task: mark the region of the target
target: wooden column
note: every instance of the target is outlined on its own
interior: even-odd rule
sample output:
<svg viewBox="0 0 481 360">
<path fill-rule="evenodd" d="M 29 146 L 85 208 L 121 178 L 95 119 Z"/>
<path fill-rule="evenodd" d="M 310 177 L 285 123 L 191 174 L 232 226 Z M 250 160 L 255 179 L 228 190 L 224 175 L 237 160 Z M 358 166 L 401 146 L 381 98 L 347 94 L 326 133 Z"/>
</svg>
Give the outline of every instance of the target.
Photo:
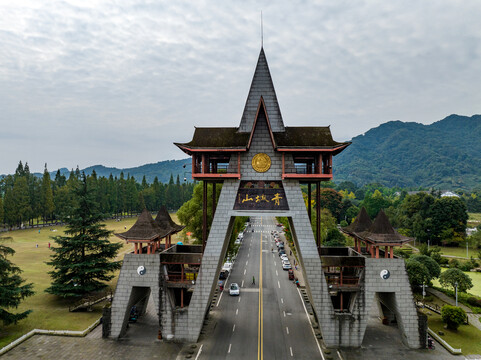
<svg viewBox="0 0 481 360">
<path fill-rule="evenodd" d="M 206 165 L 205 162 L 206 159 L 205 154 L 202 154 L 202 174 L 206 173 L 205 172 Z"/>
<path fill-rule="evenodd" d="M 206 180 L 204 180 L 203 183 L 203 215 L 202 236 L 202 240 L 203 252 L 204 252 L 206 244 L 207 238 L 207 185 L 208 185 Z"/>
<path fill-rule="evenodd" d="M 192 178 L 196 172 L 197 164 L 197 158 L 195 153 L 193 153 L 192 156 Z"/>
<path fill-rule="evenodd" d="M 134 253 L 137 254 L 138 254 L 138 243 L 134 243 L 134 250 L 135 248 Z"/>
<path fill-rule="evenodd" d="M 390 257 L 392 260 L 393 256 L 393 248 L 395 247 L 391 246 L 390 249 Z"/>
<path fill-rule="evenodd" d="M 383 257 L 388 258 L 388 246 L 385 246 L 385 256 Z"/>
<path fill-rule="evenodd" d="M 142 243 L 139 243 L 139 254 L 142 254 Z"/>
<path fill-rule="evenodd" d="M 376 252 L 376 259 L 379 259 L 379 246 L 375 246 Z"/>
<path fill-rule="evenodd" d="M 320 194 L 320 181 L 316 182 L 316 228 L 317 236 L 316 241 L 318 249 L 319 248 L 321 247 L 321 228 L 320 224 L 321 220 L 321 213 Z"/>
<path fill-rule="evenodd" d="M 311 200 L 312 196 L 311 191 L 312 190 L 311 187 L 312 184 L 309 182 L 308 183 L 308 215 L 311 226 L 312 224 L 312 209 L 311 204 L 312 204 Z"/>
<path fill-rule="evenodd" d="M 285 173 L 285 154 L 286 153 L 282 152 L 282 175 L 286 174 Z"/>
</svg>

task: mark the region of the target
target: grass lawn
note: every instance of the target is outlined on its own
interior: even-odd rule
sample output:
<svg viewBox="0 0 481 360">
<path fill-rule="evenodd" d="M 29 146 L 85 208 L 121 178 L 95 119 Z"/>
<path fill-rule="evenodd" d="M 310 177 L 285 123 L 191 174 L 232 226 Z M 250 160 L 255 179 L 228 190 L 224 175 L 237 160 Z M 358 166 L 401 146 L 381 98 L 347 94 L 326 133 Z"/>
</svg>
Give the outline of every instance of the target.
<svg viewBox="0 0 481 360">
<path fill-rule="evenodd" d="M 441 254 L 445 255 L 449 255 L 459 257 L 466 258 L 467 253 L 465 244 L 462 245 L 458 247 L 445 247 L 441 246 Z M 477 256 L 478 250 L 471 247 L 468 247 L 468 259 L 472 256 L 475 258 L 479 257 Z"/>
<path fill-rule="evenodd" d="M 425 311 L 428 316 L 428 326 L 437 333 L 439 331 L 443 331 L 445 335 L 440 336 L 454 348 L 461 348 L 463 355 L 474 354 L 481 354 L 481 331 L 470 325 L 462 325 L 455 331 L 444 329 L 444 324 L 441 319 L 440 315 L 429 311 Z"/>
<path fill-rule="evenodd" d="M 468 226 L 471 227 L 475 227 L 481 224 L 481 213 L 468 213 Z"/>
<path fill-rule="evenodd" d="M 12 248 L 17 252 L 9 259 L 23 270 L 21 276 L 29 283 L 33 283 L 35 295 L 25 299 L 18 308 L 18 313 L 30 309 L 34 311 L 25 319 L 21 321 L 16 325 L 4 326 L 0 323 L 0 348 L 33 329 L 62 330 L 83 330 L 93 323 L 102 314 L 102 304 L 95 306 L 92 312 L 69 312 L 70 301 L 43 292 L 50 284 L 51 279 L 48 273 L 51 269 L 45 262 L 49 261 L 51 252 L 48 248 L 48 243 L 54 244 L 54 241 L 49 237 L 63 234 L 64 226 L 55 226 L 50 228 L 36 229 L 18 230 L 1 235 L 12 237 L 12 241 L 6 241 L 4 244 Z M 118 222 L 114 220 L 104 221 L 108 229 L 117 232 L 124 232 L 133 225 L 137 218 L 126 218 Z M 123 259 L 124 254 L 133 250 L 133 245 L 124 244 L 119 253 L 118 259 Z M 109 285 L 114 289 L 118 275 L 118 271 Z M 112 235 L 111 242 L 124 242 Z M 173 236 L 173 241 L 184 241 L 181 237 Z M 178 222 L 177 216 L 172 215 L 173 221 Z"/>
</svg>

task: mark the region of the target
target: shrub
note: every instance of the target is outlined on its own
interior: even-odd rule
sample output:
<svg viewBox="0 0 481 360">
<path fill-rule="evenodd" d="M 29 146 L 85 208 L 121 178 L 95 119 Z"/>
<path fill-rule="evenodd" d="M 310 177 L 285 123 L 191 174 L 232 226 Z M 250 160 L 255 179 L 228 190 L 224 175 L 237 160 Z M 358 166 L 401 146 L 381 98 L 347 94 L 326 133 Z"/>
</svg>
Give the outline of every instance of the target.
<svg viewBox="0 0 481 360">
<path fill-rule="evenodd" d="M 346 220 L 342 220 L 340 223 L 341 228 L 342 227 L 344 227 L 348 226 L 348 224 Z"/>
<path fill-rule="evenodd" d="M 465 322 L 466 314 L 464 310 L 458 307 L 449 305 L 444 305 L 441 310 L 442 321 L 447 324 L 447 328 L 453 330 L 457 330 L 458 327 Z"/>
<path fill-rule="evenodd" d="M 481 298 L 479 298 L 475 296 L 469 296 L 467 300 L 468 304 L 472 306 L 481 307 Z"/>
<path fill-rule="evenodd" d="M 459 268 L 460 266 L 460 261 L 458 259 L 454 258 L 450 260 L 449 261 L 449 267 L 452 268 Z"/>
</svg>

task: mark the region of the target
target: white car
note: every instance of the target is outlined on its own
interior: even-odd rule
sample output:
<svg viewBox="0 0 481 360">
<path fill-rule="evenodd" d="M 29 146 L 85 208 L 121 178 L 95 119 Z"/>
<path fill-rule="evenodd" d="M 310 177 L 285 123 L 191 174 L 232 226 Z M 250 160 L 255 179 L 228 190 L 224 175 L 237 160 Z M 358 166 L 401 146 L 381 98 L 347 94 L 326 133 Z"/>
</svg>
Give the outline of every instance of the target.
<svg viewBox="0 0 481 360">
<path fill-rule="evenodd" d="M 231 283 L 229 289 L 229 295 L 234 296 L 239 296 L 240 294 L 240 288 L 238 284 L 236 283 Z"/>
<path fill-rule="evenodd" d="M 287 260 L 288 262 L 288 256 L 285 254 L 283 254 L 280 256 L 281 260 Z"/>
<path fill-rule="evenodd" d="M 233 264 L 230 262 L 225 262 L 222 268 L 223 271 L 226 270 L 230 272 L 232 269 Z"/>
<path fill-rule="evenodd" d="M 283 270 L 287 270 L 292 269 L 292 267 L 290 263 L 290 262 L 283 261 L 283 262 L 282 266 Z"/>
</svg>

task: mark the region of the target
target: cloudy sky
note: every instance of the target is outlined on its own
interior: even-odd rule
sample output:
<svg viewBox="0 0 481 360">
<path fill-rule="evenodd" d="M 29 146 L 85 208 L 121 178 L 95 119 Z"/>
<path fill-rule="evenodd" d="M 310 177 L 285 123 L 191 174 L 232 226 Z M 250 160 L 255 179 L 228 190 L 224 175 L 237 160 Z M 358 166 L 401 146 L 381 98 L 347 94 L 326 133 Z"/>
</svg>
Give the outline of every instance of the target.
<svg viewBox="0 0 481 360">
<path fill-rule="evenodd" d="M 171 143 L 190 140 L 195 126 L 237 126 L 240 120 L 260 48 L 260 10 L 264 20 L 264 46 L 283 116 L 286 125 L 330 125 L 335 140 L 347 140 L 389 120 L 413 121 L 428 124 L 454 113 L 468 115 L 481 114 L 481 0 L 390 1 L 194 1 L 80 0 L 76 1 L 0 0 L 0 173 L 13 173 L 19 160 L 27 161 L 32 171 L 42 171 L 45 161 L 51 171 L 61 167 L 85 167 L 97 164 L 122 168 L 186 156 Z"/>
</svg>

